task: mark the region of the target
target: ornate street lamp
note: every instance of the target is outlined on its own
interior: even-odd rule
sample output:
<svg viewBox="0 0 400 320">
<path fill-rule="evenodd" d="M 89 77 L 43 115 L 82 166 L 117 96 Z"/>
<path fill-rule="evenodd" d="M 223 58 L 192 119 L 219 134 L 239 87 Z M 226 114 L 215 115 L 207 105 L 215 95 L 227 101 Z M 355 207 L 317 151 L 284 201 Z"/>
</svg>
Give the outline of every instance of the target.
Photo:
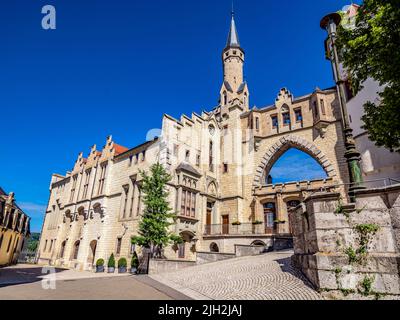
<svg viewBox="0 0 400 320">
<path fill-rule="evenodd" d="M 332 65 L 334 78 L 336 85 L 342 117 L 345 139 L 345 157 L 347 161 L 349 172 L 351 185 L 348 193 L 351 201 L 355 202 L 355 191 L 366 188 L 362 185 L 363 181 L 360 163 L 361 156 L 356 147 L 352 129 L 350 126 L 349 118 L 347 110 L 345 88 L 345 83 L 342 79 L 340 71 L 340 63 L 338 55 L 336 43 L 337 35 L 337 27 L 341 21 L 341 16 L 337 13 L 332 13 L 322 18 L 320 25 L 323 30 L 327 31 L 328 35 L 326 42 L 326 56 L 328 60 L 330 60 Z"/>
</svg>

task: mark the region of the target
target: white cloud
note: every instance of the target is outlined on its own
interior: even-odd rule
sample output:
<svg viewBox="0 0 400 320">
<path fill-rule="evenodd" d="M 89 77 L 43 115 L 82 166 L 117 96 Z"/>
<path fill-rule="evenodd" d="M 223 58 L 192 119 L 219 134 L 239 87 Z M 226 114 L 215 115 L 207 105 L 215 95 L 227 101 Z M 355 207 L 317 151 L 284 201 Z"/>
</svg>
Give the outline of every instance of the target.
<svg viewBox="0 0 400 320">
<path fill-rule="evenodd" d="M 18 206 L 27 214 L 32 217 L 43 217 L 45 213 L 46 209 L 46 205 L 39 204 L 28 202 L 24 202 L 22 203 L 18 203 Z"/>
</svg>

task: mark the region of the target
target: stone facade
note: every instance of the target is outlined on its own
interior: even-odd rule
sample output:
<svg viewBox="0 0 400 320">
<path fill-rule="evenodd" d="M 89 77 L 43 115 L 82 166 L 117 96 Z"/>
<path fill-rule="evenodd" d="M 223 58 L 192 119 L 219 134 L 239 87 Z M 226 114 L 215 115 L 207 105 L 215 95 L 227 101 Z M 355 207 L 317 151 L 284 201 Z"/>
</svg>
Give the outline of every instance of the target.
<svg viewBox="0 0 400 320">
<path fill-rule="evenodd" d="M 296 99 L 286 88 L 280 91 L 273 105 L 261 108 L 249 108 L 249 89 L 243 75 L 245 56 L 240 44 L 233 17 L 227 45 L 222 54 L 224 77 L 218 105 L 209 112 L 196 113 L 176 119 L 166 114 L 163 118 L 160 138 L 131 149 L 119 146 L 109 137 L 104 148 L 99 152 L 94 145 L 86 159 L 80 154 L 72 171 L 63 176 L 53 175 L 50 190 L 50 197 L 42 233 L 39 258 L 40 262 L 90 270 L 98 258 L 107 259 L 112 252 L 118 257 L 130 258 L 133 251 L 141 249 L 130 246 L 130 238 L 137 233 L 142 207 L 140 187 L 141 181 L 139 170 L 148 170 L 153 163 L 159 162 L 170 172 L 172 179 L 168 187 L 171 207 L 178 215 L 177 223 L 170 229 L 185 239 L 184 246 L 166 248 L 165 255 L 170 260 L 195 261 L 197 251 L 208 252 L 214 250 L 224 253 L 233 253 L 236 245 L 247 245 L 255 244 L 269 246 L 275 236 L 290 236 L 290 226 L 287 208 L 314 192 L 325 190 L 342 192 L 345 198 L 345 190 L 340 185 L 348 182 L 347 167 L 344 158 L 344 146 L 338 100 L 335 89 L 322 90 L 318 88 L 311 94 Z M 269 172 L 274 162 L 286 151 L 292 147 L 302 150 L 316 159 L 325 170 L 328 178 L 324 180 L 296 182 L 286 184 L 274 185 L 269 182 Z"/>
<path fill-rule="evenodd" d="M 26 237 L 29 236 L 30 230 L 30 219 L 17 205 L 14 198 L 14 193 L 6 194 L 0 187 L 0 267 L 11 265 L 17 263 L 19 255 L 24 245 Z"/>
<path fill-rule="evenodd" d="M 355 298 L 398 297 L 400 293 L 399 261 L 400 255 L 399 227 L 400 211 L 400 185 L 384 188 L 359 191 L 356 195 L 356 203 L 344 206 L 340 204 L 339 194 L 330 193 L 322 193 L 310 197 L 301 205 L 290 212 L 293 221 L 295 254 L 294 261 L 314 285 L 330 298 Z"/>
</svg>

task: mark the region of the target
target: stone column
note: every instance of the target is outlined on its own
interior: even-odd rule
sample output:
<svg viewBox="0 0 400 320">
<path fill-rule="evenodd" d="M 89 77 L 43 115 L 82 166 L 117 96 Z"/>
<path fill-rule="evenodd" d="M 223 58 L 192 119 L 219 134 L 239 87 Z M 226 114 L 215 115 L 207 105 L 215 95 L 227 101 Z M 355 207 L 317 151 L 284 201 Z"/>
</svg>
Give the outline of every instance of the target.
<svg viewBox="0 0 400 320">
<path fill-rule="evenodd" d="M 286 211 L 285 207 L 285 203 L 282 198 L 282 195 L 279 191 L 276 196 L 276 212 L 277 220 L 281 221 L 284 220 L 285 220 L 285 211 Z M 278 224 L 278 228 L 277 229 L 278 233 L 284 233 L 284 228 L 286 227 L 282 224 Z"/>
</svg>

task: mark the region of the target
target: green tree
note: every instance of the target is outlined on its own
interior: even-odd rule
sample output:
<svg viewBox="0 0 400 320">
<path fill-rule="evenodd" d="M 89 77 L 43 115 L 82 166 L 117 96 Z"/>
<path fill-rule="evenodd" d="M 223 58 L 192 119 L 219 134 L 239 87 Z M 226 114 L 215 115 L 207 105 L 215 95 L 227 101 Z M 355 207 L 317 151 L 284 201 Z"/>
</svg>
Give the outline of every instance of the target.
<svg viewBox="0 0 400 320">
<path fill-rule="evenodd" d="M 139 236 L 132 237 L 132 243 L 150 249 L 151 257 L 161 257 L 163 248 L 169 244 L 181 242 L 181 238 L 173 233 L 169 232 L 169 227 L 176 221 L 176 215 L 171 212 L 168 200 L 168 192 L 165 185 L 172 179 L 163 166 L 158 163 L 152 166 L 150 170 L 151 174 L 149 175 L 145 172 L 141 172 L 143 183 L 141 189 L 144 194 L 144 212 L 139 227 Z"/>
<path fill-rule="evenodd" d="M 369 137 L 378 146 L 387 148 L 392 151 L 400 152 L 400 0 L 365 0 L 360 8 L 353 28 L 338 27 L 338 46 L 342 61 L 350 76 L 351 85 L 355 94 L 361 90 L 364 82 L 369 78 L 375 79 L 383 87 L 383 91 L 379 93 L 380 99 L 379 104 L 369 101 L 364 105 L 365 113 L 362 119 L 365 124 L 363 128 L 368 131 Z"/>
</svg>

